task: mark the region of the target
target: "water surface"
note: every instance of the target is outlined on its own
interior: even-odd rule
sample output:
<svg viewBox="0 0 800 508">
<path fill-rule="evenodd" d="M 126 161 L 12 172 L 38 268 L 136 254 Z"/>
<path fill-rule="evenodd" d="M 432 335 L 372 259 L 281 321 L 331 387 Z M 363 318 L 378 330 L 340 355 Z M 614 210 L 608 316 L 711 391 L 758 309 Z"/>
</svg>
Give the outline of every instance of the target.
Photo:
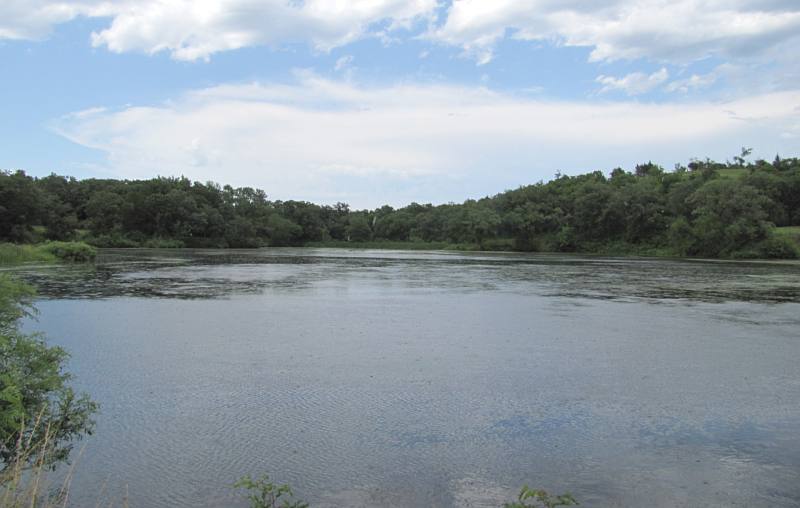
<svg viewBox="0 0 800 508">
<path fill-rule="evenodd" d="M 229 486 L 239 475 L 267 472 L 316 506 L 499 506 L 526 483 L 556 492 L 571 491 L 583 506 L 798 506 L 800 497 L 800 264 L 604 258 L 547 255 L 282 249 L 252 251 L 104 251 L 95 266 L 26 267 L 20 274 L 40 288 L 39 321 L 27 324 L 71 351 L 75 383 L 102 403 L 98 425 L 78 461 L 70 499 L 79 506 L 127 496 L 132 506 L 227 506 L 239 502 Z"/>
</svg>

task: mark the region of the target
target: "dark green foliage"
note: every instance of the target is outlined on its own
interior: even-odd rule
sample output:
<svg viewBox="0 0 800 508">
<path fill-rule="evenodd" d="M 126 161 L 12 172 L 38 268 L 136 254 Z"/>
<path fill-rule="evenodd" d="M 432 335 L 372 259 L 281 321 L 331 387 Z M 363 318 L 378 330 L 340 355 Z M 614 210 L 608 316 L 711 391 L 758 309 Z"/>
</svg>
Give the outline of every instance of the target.
<svg viewBox="0 0 800 508">
<path fill-rule="evenodd" d="M 66 261 L 83 262 L 92 261 L 96 258 L 97 252 L 95 248 L 83 242 L 49 242 L 40 246 L 40 249 L 55 256 L 58 259 Z"/>
<path fill-rule="evenodd" d="M 267 475 L 263 475 L 257 479 L 253 479 L 248 474 L 234 483 L 234 488 L 241 489 L 247 492 L 245 495 L 249 502 L 251 508 L 308 508 L 308 504 L 302 501 L 292 500 L 293 494 L 289 485 L 277 485 L 271 482 Z"/>
<path fill-rule="evenodd" d="M 12 173 L 0 172 L 0 239 L 18 242 L 29 240 L 31 226 L 42 223 L 42 218 L 45 212 L 43 195 L 33 179 L 21 171 Z"/>
<path fill-rule="evenodd" d="M 800 226 L 800 159 L 747 162 L 748 148 L 729 163 L 695 160 L 670 172 L 650 162 L 637 165 L 631 173 L 617 167 L 607 177 L 599 171 L 572 177 L 560 175 L 548 183 L 541 182 L 478 200 L 438 205 L 412 203 L 405 207 L 355 211 L 342 202 L 328 207 L 300 201 L 270 201 L 263 190 L 196 182 L 183 178 L 159 178 L 137 181 L 79 180 L 55 175 L 35 180 L 21 172 L 0 172 L 0 241 L 28 242 L 40 239 L 82 239 L 98 247 L 242 247 L 358 244 L 407 242 L 411 245 L 444 243 L 488 250 L 501 248 L 534 251 L 643 253 L 714 257 L 794 257 L 792 244 L 770 238 L 773 227 Z"/>
<path fill-rule="evenodd" d="M 362 242 L 369 241 L 372 236 L 372 230 L 368 218 L 363 214 L 352 214 L 349 219 L 349 222 L 346 231 L 348 241 Z"/>
<path fill-rule="evenodd" d="M 125 204 L 121 195 L 109 191 L 103 190 L 94 194 L 86 203 L 84 208 L 87 225 L 92 232 L 97 235 L 106 235 L 111 234 L 120 229 L 122 221 Z"/>
<path fill-rule="evenodd" d="M 98 407 L 85 396 L 76 395 L 68 385 L 70 376 L 62 370 L 68 354 L 63 349 L 53 346 L 48 346 L 40 335 L 22 333 L 19 328 L 19 320 L 35 311 L 32 306 L 33 291 L 30 287 L 0 276 L 0 472 L 14 463 L 19 466 L 17 442 L 27 443 L 26 448 L 36 450 L 40 459 L 44 453 L 44 462 L 50 465 L 68 458 L 74 440 L 93 429 L 92 415 Z"/>
<path fill-rule="evenodd" d="M 554 508 L 562 506 L 574 506 L 579 504 L 570 494 L 552 495 L 545 491 L 540 489 L 530 489 L 527 485 L 522 488 L 517 501 L 505 504 L 503 508 Z"/>
<path fill-rule="evenodd" d="M 766 238 L 771 226 L 767 221 L 766 209 L 772 202 L 754 187 L 731 180 L 722 179 L 708 182 L 689 197 L 689 202 L 693 208 L 693 233 L 695 240 L 688 250 L 688 254 L 715 257 L 734 254 L 735 252 Z"/>
<path fill-rule="evenodd" d="M 85 239 L 87 243 L 91 244 L 93 246 L 101 248 L 131 248 L 140 247 L 139 243 L 118 233 L 114 233 L 116 234 L 108 235 L 90 236 Z"/>
<path fill-rule="evenodd" d="M 296 245 L 303 234 L 302 228 L 297 224 L 292 221 L 281 216 L 276 213 L 272 213 L 266 221 L 266 230 L 269 240 L 269 246 L 287 246 Z"/>
<path fill-rule="evenodd" d="M 800 255 L 797 244 L 789 238 L 775 235 L 772 235 L 755 246 L 756 254 L 756 258 L 775 259 L 797 259 Z"/>
</svg>

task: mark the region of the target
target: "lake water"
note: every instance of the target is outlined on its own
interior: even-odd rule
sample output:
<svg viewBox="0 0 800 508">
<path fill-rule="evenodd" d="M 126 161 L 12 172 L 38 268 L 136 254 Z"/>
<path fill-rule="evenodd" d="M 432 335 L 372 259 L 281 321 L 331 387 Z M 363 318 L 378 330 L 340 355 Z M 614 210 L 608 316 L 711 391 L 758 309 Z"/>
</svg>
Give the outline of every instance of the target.
<svg viewBox="0 0 800 508">
<path fill-rule="evenodd" d="M 74 383 L 102 404 L 95 435 L 85 440 L 70 495 L 75 506 L 128 498 L 132 507 L 243 505 L 229 485 L 241 475 L 267 473 L 316 506 L 414 507 L 497 506 L 514 498 L 522 484 L 573 494 L 584 506 L 798 506 L 800 502 L 800 264 L 604 258 L 550 255 L 283 249 L 248 251 L 104 251 L 95 266 L 25 268 L 20 274 L 40 288 L 39 320 L 25 325 L 70 350 Z"/>
</svg>

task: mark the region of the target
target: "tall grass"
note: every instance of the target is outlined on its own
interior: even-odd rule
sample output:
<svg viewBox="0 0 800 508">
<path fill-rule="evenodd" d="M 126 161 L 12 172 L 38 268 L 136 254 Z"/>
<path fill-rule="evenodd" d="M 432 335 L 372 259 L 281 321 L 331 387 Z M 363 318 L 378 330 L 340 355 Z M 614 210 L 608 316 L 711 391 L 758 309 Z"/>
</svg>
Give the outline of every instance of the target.
<svg viewBox="0 0 800 508">
<path fill-rule="evenodd" d="M 96 257 L 97 251 L 94 247 L 82 242 L 48 242 L 34 245 L 24 244 L 0 243 L 0 265 L 11 265 L 32 262 L 54 262 L 58 260 L 80 262 L 93 261 Z"/>
<path fill-rule="evenodd" d="M 38 432 L 31 432 L 26 435 L 25 428 L 20 432 L 16 441 L 14 459 L 0 470 L 0 508 L 21 508 L 38 507 L 47 508 L 66 507 L 68 503 L 70 486 L 74 468 L 74 463 L 66 473 L 63 480 L 57 487 L 53 488 L 49 482 L 48 474 L 51 470 L 49 456 L 53 453 L 54 443 L 51 438 L 53 434 L 47 425 L 43 430 L 44 434 L 42 441 L 34 441 L 33 437 Z M 42 412 L 33 424 L 34 430 L 41 425 Z"/>
<path fill-rule="evenodd" d="M 0 243 L 0 265 L 4 265 L 19 264 L 27 262 L 53 262 L 57 260 L 56 256 L 53 253 L 42 250 L 40 246 L 28 245 L 20 245 L 8 243 Z"/>
</svg>

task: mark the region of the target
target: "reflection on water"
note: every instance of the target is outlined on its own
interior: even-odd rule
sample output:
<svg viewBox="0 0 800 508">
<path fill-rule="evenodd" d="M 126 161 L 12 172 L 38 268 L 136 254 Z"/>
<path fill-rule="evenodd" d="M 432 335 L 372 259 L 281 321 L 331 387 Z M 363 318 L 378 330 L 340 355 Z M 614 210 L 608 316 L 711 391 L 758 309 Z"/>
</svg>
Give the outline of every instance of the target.
<svg viewBox="0 0 800 508">
<path fill-rule="evenodd" d="M 73 485 L 73 502 L 82 506 L 129 487 L 132 506 L 220 506 L 237 502 L 228 486 L 238 475 L 268 472 L 317 506 L 498 506 L 525 483 L 574 494 L 586 506 L 798 506 L 800 495 L 800 263 L 739 263 L 512 254 L 275 249 L 254 251 L 104 251 L 95 266 L 30 267 L 19 274 L 40 287 L 40 322 L 28 324 L 71 350 L 76 381 L 103 404 L 97 434 L 89 440 Z"/>
</svg>

